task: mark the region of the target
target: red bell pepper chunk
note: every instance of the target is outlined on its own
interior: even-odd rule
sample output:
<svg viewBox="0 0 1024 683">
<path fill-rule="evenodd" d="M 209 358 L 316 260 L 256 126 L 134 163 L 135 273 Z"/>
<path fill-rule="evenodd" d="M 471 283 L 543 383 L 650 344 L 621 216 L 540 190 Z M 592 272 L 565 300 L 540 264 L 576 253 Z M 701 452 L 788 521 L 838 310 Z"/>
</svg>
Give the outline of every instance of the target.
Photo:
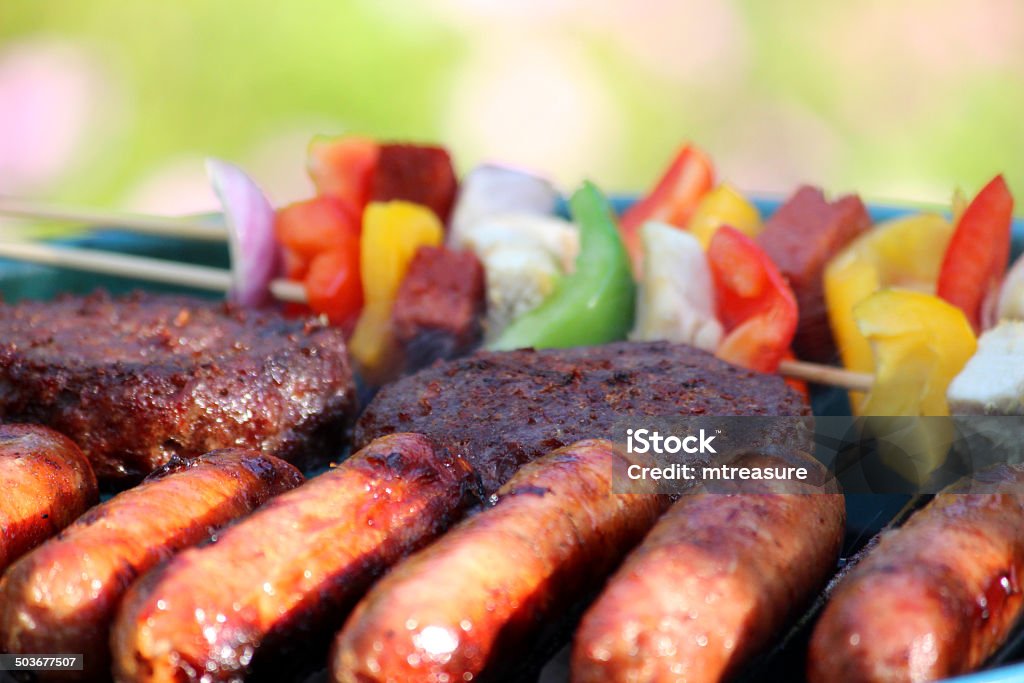
<svg viewBox="0 0 1024 683">
<path fill-rule="evenodd" d="M 714 170 L 710 159 L 698 148 L 690 143 L 682 147 L 664 175 L 648 195 L 631 206 L 621 217 L 620 224 L 624 242 L 630 255 L 635 276 L 641 278 L 643 252 L 639 229 L 649 220 L 658 220 L 684 229 L 700 199 L 714 186 Z"/>
<path fill-rule="evenodd" d="M 304 281 L 309 306 L 317 313 L 326 315 L 332 324 L 342 327 L 347 333 L 351 333 L 363 305 L 363 291 L 360 270 L 360 253 L 359 238 L 354 235 L 346 235 L 337 248 L 322 253 L 313 258 L 310 264 Z"/>
<path fill-rule="evenodd" d="M 303 260 L 307 263 L 318 254 L 348 245 L 347 238 L 351 235 L 359 236 L 361 226 L 357 215 L 343 201 L 330 197 L 317 197 L 288 205 L 277 211 L 274 228 L 276 236 L 286 251 L 298 257 L 292 261 Z"/>
<path fill-rule="evenodd" d="M 335 138 L 315 137 L 308 148 L 307 170 L 318 195 L 337 198 L 353 208 L 359 217 L 369 199 L 372 180 L 377 167 L 380 150 L 378 144 L 371 139 L 354 136 L 343 136 Z"/>
<path fill-rule="evenodd" d="M 1008 264 L 1010 251 L 1013 198 L 1002 175 L 998 175 L 986 185 L 970 203 L 960 218 L 946 251 L 938 279 L 937 296 L 963 310 L 976 334 L 981 331 L 987 308 L 993 306 Z"/>
<path fill-rule="evenodd" d="M 709 246 L 708 258 L 716 293 L 718 314 L 726 333 L 716 353 L 718 357 L 731 363 L 762 372 L 775 372 L 780 362 L 789 353 L 798 322 L 798 309 L 794 293 L 772 261 L 753 240 L 732 227 L 724 226 L 716 232 Z"/>
</svg>

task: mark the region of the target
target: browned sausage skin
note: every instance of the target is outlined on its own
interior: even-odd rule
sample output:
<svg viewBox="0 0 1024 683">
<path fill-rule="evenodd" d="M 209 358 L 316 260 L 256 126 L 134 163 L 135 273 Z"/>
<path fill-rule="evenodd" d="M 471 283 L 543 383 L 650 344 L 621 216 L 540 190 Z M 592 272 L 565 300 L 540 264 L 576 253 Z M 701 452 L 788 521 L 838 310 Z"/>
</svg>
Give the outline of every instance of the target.
<svg viewBox="0 0 1024 683">
<path fill-rule="evenodd" d="M 335 642 L 330 668 L 335 682 L 467 681 L 504 669 L 533 645 L 532 639 L 546 622 L 562 616 L 597 586 L 653 523 L 668 501 L 667 497 L 648 494 L 611 494 L 612 461 L 624 458 L 610 442 L 593 440 L 578 442 L 524 466 L 498 493 L 496 505 L 465 521 L 422 552 L 405 561 L 378 583 L 360 604 Z"/>
<path fill-rule="evenodd" d="M 84 455 L 70 439 L 45 427 L 26 425 L 0 424 L 0 535 L 0 572 L 26 552 L 65 527 L 97 501 L 97 483 L 92 469 Z"/>
<path fill-rule="evenodd" d="M 466 503 L 476 477 L 465 462 L 436 449 L 431 441 L 418 434 L 396 434 L 376 440 L 334 469 L 271 502 L 255 514 L 224 532 L 214 544 L 184 552 L 132 588 L 122 606 L 112 636 L 115 675 L 119 681 L 221 681 L 242 679 L 253 660 L 287 648 L 315 635 L 318 630 L 339 628 L 349 609 L 381 571 L 444 530 Z"/>
<path fill-rule="evenodd" d="M 966 672 L 983 663 L 1006 638 L 1022 611 L 1022 595 L 1018 577 L 1024 576 L 1024 465 L 1001 465 L 942 492 L 898 529 L 885 533 L 872 551 L 841 582 L 815 628 L 809 652 L 808 675 L 811 682 L 876 682 L 931 681 Z"/>
<path fill-rule="evenodd" d="M 11 653 L 85 653 L 86 675 L 98 676 L 106 674 L 109 627 L 122 595 L 135 578 L 180 549 L 207 539 L 216 529 L 256 508 L 270 497 L 301 484 L 302 475 L 285 461 L 250 450 L 225 449 L 188 461 L 173 461 L 137 486 L 92 509 L 64 531 L 11 566 L 0 582 L 0 648 Z"/>
<path fill-rule="evenodd" d="M 807 488 L 800 492 L 785 483 L 784 492 L 754 492 L 753 481 L 743 485 L 743 492 L 723 493 L 697 490 L 676 502 L 629 557 L 585 615 L 576 634 L 570 667 L 573 683 L 607 682 L 652 683 L 710 683 L 728 678 L 756 652 L 778 637 L 785 624 L 810 601 L 836 566 L 843 534 L 845 511 L 843 497 L 832 488 Z M 803 464 L 824 477 L 823 467 L 809 461 Z M 742 464 L 756 467 L 755 460 Z"/>
</svg>

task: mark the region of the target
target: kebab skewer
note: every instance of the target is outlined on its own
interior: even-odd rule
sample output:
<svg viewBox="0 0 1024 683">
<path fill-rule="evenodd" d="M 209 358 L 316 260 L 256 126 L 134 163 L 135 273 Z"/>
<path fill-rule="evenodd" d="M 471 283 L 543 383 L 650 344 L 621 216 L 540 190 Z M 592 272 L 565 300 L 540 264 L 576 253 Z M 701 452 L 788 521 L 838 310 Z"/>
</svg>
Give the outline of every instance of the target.
<svg viewBox="0 0 1024 683">
<path fill-rule="evenodd" d="M 622 215 L 622 233 L 627 246 L 639 247 L 641 234 L 653 235 L 633 260 L 661 272 L 642 278 L 637 323 L 630 336 L 635 339 L 663 338 L 717 350 L 724 359 L 763 371 L 775 371 L 782 342 L 789 346 L 791 318 L 798 315 L 796 339 L 820 338 L 826 301 L 840 349 L 853 372 L 783 358 L 779 370 L 784 375 L 864 392 L 871 384 L 872 349 L 856 357 L 858 330 L 846 324 L 834 282 L 850 282 L 835 253 L 864 252 L 846 244 L 881 241 L 874 234 L 862 235 L 868 220 L 859 199 L 851 195 L 830 204 L 815 188 L 803 187 L 762 226 L 755 208 L 727 185 L 711 186 L 714 174 L 706 157 L 687 144 L 651 193 Z M 274 212 L 259 189 L 237 167 L 214 161 L 209 164 L 212 182 L 223 202 L 232 254 L 232 272 L 115 254 L 61 251 L 40 245 L 0 244 L 4 254 L 20 259 L 223 291 L 245 304 L 258 305 L 271 298 L 292 303 L 309 302 L 318 311 L 326 308 L 331 321 L 354 330 L 353 355 L 365 365 L 386 366 L 388 313 L 417 246 L 441 245 L 454 198 L 454 177 L 444 150 L 406 145 L 382 145 L 349 136 L 338 141 L 314 141 L 309 170 L 318 188 L 333 193 Z M 604 292 L 605 310 L 587 310 L 580 300 L 595 301 L 594 274 L 574 273 L 576 262 L 598 274 L 617 270 L 612 248 L 593 248 L 581 259 L 579 228 L 553 215 L 558 193 L 545 179 L 512 169 L 485 165 L 466 175 L 451 217 L 447 246 L 474 251 L 487 270 L 487 345 L 493 348 L 603 343 L 620 337 L 627 318 L 629 277 L 620 277 Z M 434 213 L 399 207 L 366 211 L 379 251 L 353 266 L 351 256 L 339 259 L 323 222 L 324 212 L 344 214 L 343 206 L 389 196 L 416 199 Z M 687 301 L 668 300 L 657 284 L 674 265 L 662 257 L 669 253 L 695 256 L 703 250 L 680 244 L 691 234 L 716 263 L 717 310 L 700 312 L 700 307 L 699 278 L 677 277 L 667 296 L 682 294 Z M 769 307 L 767 297 L 735 297 L 735 287 L 757 272 L 771 273 L 777 268 L 785 281 L 775 289 L 785 292 L 788 282 L 801 306 Z M 939 287 L 948 299 L 955 299 L 972 263 L 955 255 L 943 262 Z M 325 265 L 343 310 L 326 306 L 309 282 L 295 279 L 324 271 Z M 352 271 L 388 252 L 402 252 L 399 266 L 353 282 Z M 958 242 L 993 232 L 993 221 L 977 209 L 969 213 Z M 979 327 L 985 283 L 961 308 L 968 308 L 971 324 Z M 725 225 L 738 227 L 725 248 L 711 249 L 716 233 Z M 93 213 L 82 218 L 129 226 L 134 218 Z M 666 319 L 665 305 L 674 316 L 693 308 L 697 321 Z M 1009 196 L 998 177 L 982 195 Z M 71 218 L 75 213 L 46 207 L 38 215 Z M 413 184 L 399 180 L 419 163 L 420 177 Z M 579 214 L 602 219 L 593 200 Z M 647 228 L 652 217 L 672 222 L 659 231 Z M 206 224 L 192 231 L 206 239 L 214 232 Z M 180 218 L 162 226 L 157 218 L 155 231 L 173 229 Z M 11 213 L 25 213 L 24 203 L 14 202 Z M 418 224 L 417 238 L 409 240 L 409 226 Z M 736 262 L 742 252 L 749 256 L 743 269 Z M 283 262 L 289 278 L 275 278 Z M 314 224 L 304 236 L 296 226 Z M 382 178 L 378 166 L 393 169 Z M 852 395 L 856 411 L 862 398 Z M 699 188 L 687 182 L 703 178 Z"/>
<path fill-rule="evenodd" d="M 271 277 L 274 272 L 272 210 L 257 186 L 237 167 L 214 161 L 207 167 L 224 205 L 226 229 L 232 243 L 232 271 L 228 270 L 96 250 L 63 248 L 28 242 L 0 242 L 0 256 L 40 264 L 134 278 L 218 292 L 227 292 L 243 303 L 264 303 L 269 296 L 281 302 L 309 303 L 308 288 L 294 279 Z M 465 226 L 471 222 L 473 207 L 458 205 L 453 216 L 450 241 L 456 246 L 483 246 L 480 252 L 488 273 L 488 282 L 499 281 L 504 271 L 511 277 L 522 273 L 516 271 L 516 258 L 537 256 L 522 244 L 523 222 L 534 222 L 534 235 L 544 235 L 541 239 L 560 241 L 563 245 L 561 260 L 574 260 L 580 244 L 571 225 L 550 215 L 557 197 L 550 184 L 523 173 L 496 167 L 487 167 L 478 183 L 493 190 L 496 175 L 506 188 L 513 183 L 520 213 L 509 211 L 496 218 L 492 214 L 489 226 L 467 237 Z M 782 362 L 781 373 L 797 379 L 865 391 L 871 384 L 871 376 L 828 366 L 789 360 Z M 67 219 L 80 218 L 109 225 L 132 227 L 138 216 L 90 212 L 79 216 L 75 211 L 36 206 L 0 199 L 0 213 Z M 488 291 L 488 314 L 507 324 L 518 313 L 517 302 L 507 302 L 504 311 L 498 294 Z M 157 220 L 150 225 L 143 220 L 143 231 L 167 234 L 188 222 L 182 219 Z M 185 235 L 206 238 L 218 232 L 212 224 L 191 223 Z M 524 298 L 537 298 L 550 293 L 539 286 L 536 291 L 525 293 Z M 465 182 L 468 190 L 474 173 Z M 512 245 L 506 240 L 514 234 Z"/>
</svg>

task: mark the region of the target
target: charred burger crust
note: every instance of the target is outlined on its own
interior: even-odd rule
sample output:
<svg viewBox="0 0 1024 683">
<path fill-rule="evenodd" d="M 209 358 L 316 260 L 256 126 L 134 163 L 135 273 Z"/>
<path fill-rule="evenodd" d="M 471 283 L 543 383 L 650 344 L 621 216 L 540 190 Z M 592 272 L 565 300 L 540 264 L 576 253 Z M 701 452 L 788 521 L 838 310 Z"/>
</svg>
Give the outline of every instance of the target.
<svg viewBox="0 0 1024 683">
<path fill-rule="evenodd" d="M 254 311 L 196 299 L 138 293 L 117 299 L 99 292 L 86 297 L 63 297 L 51 303 L 32 302 L 0 307 L 0 324 L 6 332 L 0 343 L 0 419 L 43 423 L 71 436 L 84 449 L 101 479 L 140 478 L 169 460 L 171 456 L 194 457 L 219 447 L 254 447 L 301 465 L 338 455 L 356 410 L 353 379 L 341 331 L 308 321 L 287 320 L 273 311 Z"/>
<path fill-rule="evenodd" d="M 354 447 L 361 448 L 380 435 L 409 431 L 422 433 L 471 462 L 480 472 L 486 491 L 492 492 L 513 475 L 518 466 L 555 449 L 585 438 L 615 438 L 615 422 L 629 416 L 716 415 L 810 415 L 810 407 L 781 378 L 738 368 L 696 348 L 664 342 L 623 342 L 591 347 L 503 352 L 480 352 L 464 358 L 439 363 L 382 388 L 359 419 L 354 433 Z"/>
</svg>

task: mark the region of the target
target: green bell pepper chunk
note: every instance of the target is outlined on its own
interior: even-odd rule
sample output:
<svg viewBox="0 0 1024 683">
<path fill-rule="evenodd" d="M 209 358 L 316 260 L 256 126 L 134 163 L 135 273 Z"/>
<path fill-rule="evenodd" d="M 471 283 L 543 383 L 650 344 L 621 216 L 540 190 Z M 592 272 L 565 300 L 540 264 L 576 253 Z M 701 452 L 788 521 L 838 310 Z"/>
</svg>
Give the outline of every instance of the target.
<svg viewBox="0 0 1024 683">
<path fill-rule="evenodd" d="M 559 348 L 594 345 L 625 339 L 633 324 L 635 300 L 635 286 L 628 257 L 613 213 L 606 199 L 593 183 L 585 182 L 570 198 L 570 214 L 580 230 L 581 246 L 575 265 L 575 271 L 559 280 L 553 292 L 537 307 L 514 320 L 488 347 L 494 350 L 508 350 L 526 347 L 543 348 Z"/>
</svg>

